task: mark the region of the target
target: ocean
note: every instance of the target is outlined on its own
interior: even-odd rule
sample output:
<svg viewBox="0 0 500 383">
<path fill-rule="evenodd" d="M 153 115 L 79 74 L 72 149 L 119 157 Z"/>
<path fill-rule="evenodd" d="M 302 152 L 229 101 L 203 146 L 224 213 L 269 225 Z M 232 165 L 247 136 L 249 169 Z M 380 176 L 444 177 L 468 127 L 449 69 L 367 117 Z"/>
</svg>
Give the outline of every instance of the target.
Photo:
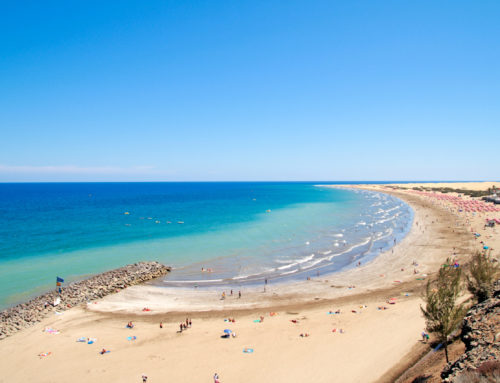
<svg viewBox="0 0 500 383">
<path fill-rule="evenodd" d="M 368 191 L 321 187 L 309 182 L 194 182 L 182 183 L 0 183 L 0 308 L 7 307 L 54 288 L 57 276 L 64 278 L 66 283 L 113 268 L 143 260 L 155 260 L 174 267 L 174 271 L 158 283 L 167 286 L 210 286 L 218 284 L 241 285 L 261 282 L 265 279 L 275 282 L 304 278 L 321 273 L 337 272 L 371 260 L 381 251 L 387 250 L 407 234 L 413 218 L 413 211 L 406 203 L 392 196 Z"/>
</svg>

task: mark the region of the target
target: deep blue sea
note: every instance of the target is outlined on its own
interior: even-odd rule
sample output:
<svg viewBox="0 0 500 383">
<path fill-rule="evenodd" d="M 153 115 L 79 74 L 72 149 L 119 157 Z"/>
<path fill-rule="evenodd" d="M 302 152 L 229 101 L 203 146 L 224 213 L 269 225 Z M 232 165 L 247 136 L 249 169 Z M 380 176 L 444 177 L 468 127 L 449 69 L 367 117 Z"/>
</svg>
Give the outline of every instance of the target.
<svg viewBox="0 0 500 383">
<path fill-rule="evenodd" d="M 38 183 L 0 184 L 0 307 L 6 307 L 41 292 L 54 288 L 56 276 L 63 277 L 67 283 L 95 273 L 143 260 L 157 260 L 175 268 L 161 283 L 176 286 L 255 283 L 267 278 L 277 281 L 292 278 L 304 278 L 317 272 L 333 272 L 352 266 L 359 261 L 368 262 L 381 250 L 389 248 L 407 233 L 413 217 L 412 209 L 399 199 L 379 193 L 320 187 L 315 183 L 215 182 L 211 183 Z M 212 272 L 200 272 L 203 267 Z"/>
</svg>

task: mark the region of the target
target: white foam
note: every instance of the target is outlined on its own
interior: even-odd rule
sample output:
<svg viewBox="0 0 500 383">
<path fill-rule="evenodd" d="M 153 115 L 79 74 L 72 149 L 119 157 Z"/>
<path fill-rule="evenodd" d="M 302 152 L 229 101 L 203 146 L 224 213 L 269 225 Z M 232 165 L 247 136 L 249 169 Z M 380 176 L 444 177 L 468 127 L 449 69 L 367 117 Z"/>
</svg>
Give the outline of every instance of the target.
<svg viewBox="0 0 500 383">
<path fill-rule="evenodd" d="M 290 268 L 311 260 L 314 258 L 315 254 L 311 254 L 311 255 L 305 257 L 301 259 L 295 260 L 291 263 L 277 268 L 279 270 Z"/>
<path fill-rule="evenodd" d="M 187 283 L 185 284 L 192 283 L 204 283 L 221 282 L 224 280 L 222 279 L 213 279 L 209 280 L 185 280 L 187 281 L 181 280 L 175 280 L 177 281 L 171 280 L 166 280 L 163 282 L 167 284 L 176 283 Z"/>
<path fill-rule="evenodd" d="M 295 269 L 293 270 L 279 274 L 281 275 L 285 275 L 295 273 L 298 271 L 299 271 L 299 269 Z"/>
</svg>

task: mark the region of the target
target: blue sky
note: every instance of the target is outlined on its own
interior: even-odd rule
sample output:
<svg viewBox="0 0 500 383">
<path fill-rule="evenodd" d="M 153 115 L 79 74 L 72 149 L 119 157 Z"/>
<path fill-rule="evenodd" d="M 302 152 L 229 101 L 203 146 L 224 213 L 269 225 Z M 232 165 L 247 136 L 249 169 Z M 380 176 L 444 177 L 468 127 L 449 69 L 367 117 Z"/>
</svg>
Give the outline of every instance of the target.
<svg viewBox="0 0 500 383">
<path fill-rule="evenodd" d="M 500 180 L 499 166 L 486 164 L 491 153 L 500 154 L 500 1 L 475 1 L 352 1 L 258 1 L 83 1 L 3 2 L 0 18 L 0 181 L 126 181 L 255 180 Z"/>
</svg>

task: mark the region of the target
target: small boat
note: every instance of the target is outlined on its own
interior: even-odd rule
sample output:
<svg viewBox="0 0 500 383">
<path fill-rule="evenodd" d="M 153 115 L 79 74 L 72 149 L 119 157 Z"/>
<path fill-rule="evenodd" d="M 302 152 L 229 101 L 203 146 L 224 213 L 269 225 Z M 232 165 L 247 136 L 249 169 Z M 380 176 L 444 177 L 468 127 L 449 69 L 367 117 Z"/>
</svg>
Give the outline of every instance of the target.
<svg viewBox="0 0 500 383">
<path fill-rule="evenodd" d="M 179 221 L 176 223 L 180 224 L 184 224 L 184 222 L 183 221 Z"/>
</svg>

